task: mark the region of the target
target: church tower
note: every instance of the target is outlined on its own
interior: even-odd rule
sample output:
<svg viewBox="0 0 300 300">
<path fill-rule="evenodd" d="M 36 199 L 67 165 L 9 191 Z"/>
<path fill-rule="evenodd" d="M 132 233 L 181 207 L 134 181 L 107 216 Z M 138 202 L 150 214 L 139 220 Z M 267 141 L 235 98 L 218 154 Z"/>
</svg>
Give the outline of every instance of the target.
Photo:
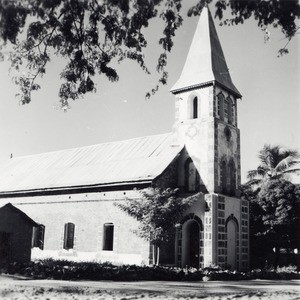
<svg viewBox="0 0 300 300">
<path fill-rule="evenodd" d="M 194 178 L 198 182 L 191 184 L 185 180 L 185 187 L 188 192 L 194 192 L 199 191 L 203 192 L 208 209 L 203 216 L 204 229 L 203 236 L 203 264 L 199 264 L 204 267 L 214 263 L 224 267 L 229 266 L 233 269 L 245 269 L 248 265 L 248 251 L 249 243 L 248 228 L 249 224 L 248 217 L 248 203 L 240 199 L 240 135 L 237 119 L 237 100 L 243 97 L 232 82 L 222 49 L 209 8 L 204 6 L 181 75 L 171 90 L 175 97 L 175 122 L 173 130 L 178 140 L 184 143 L 186 152 L 193 167 L 185 166 L 185 173 L 189 173 L 194 168 L 197 174 Z M 183 186 L 184 182 L 179 182 L 179 186 Z"/>
</svg>

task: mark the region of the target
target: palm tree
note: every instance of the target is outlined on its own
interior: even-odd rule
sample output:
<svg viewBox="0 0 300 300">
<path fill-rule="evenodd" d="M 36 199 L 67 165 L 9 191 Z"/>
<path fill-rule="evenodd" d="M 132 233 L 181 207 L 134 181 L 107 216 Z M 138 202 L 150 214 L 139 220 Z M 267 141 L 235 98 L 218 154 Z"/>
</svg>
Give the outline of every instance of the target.
<svg viewBox="0 0 300 300">
<path fill-rule="evenodd" d="M 300 169 L 294 167 L 300 163 L 299 159 L 300 155 L 298 151 L 294 150 L 286 150 L 279 146 L 264 145 L 263 149 L 259 151 L 258 157 L 259 157 L 261 163 L 256 169 L 248 171 L 248 177 L 249 181 L 246 183 L 249 185 L 255 185 L 259 184 L 264 180 L 280 178 L 284 177 L 288 173 L 297 173 Z"/>
</svg>

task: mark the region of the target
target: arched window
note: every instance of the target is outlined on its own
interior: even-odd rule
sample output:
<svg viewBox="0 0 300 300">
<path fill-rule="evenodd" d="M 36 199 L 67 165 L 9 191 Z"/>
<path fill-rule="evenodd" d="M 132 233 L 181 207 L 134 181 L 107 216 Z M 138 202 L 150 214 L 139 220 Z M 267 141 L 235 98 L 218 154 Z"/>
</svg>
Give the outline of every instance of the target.
<svg viewBox="0 0 300 300">
<path fill-rule="evenodd" d="M 73 223 L 66 223 L 64 229 L 64 243 L 63 248 L 67 250 L 69 249 L 73 249 L 74 245 L 74 240 L 75 228 L 75 224 Z"/>
<path fill-rule="evenodd" d="M 223 120 L 224 118 L 224 95 L 221 93 L 219 93 L 217 97 L 217 112 L 220 119 Z"/>
<path fill-rule="evenodd" d="M 195 97 L 193 100 L 193 113 L 192 118 L 194 119 L 198 118 L 198 97 Z"/>
<path fill-rule="evenodd" d="M 103 250 L 109 251 L 113 251 L 113 247 L 114 233 L 114 224 L 112 223 L 106 223 L 104 224 L 103 233 Z"/>
<path fill-rule="evenodd" d="M 233 124 L 232 111 L 232 101 L 230 97 L 227 98 L 227 102 L 228 118 L 228 123 Z"/>
<path fill-rule="evenodd" d="M 230 194 L 233 195 L 235 194 L 236 186 L 236 170 L 235 165 L 233 160 L 231 160 L 229 164 L 229 170 L 230 186 Z"/>
<path fill-rule="evenodd" d="M 224 100 L 224 118 L 228 120 L 228 101 L 229 103 L 228 98 L 227 98 L 225 99 Z"/>
<path fill-rule="evenodd" d="M 232 120 L 232 124 L 235 125 L 236 123 L 236 112 L 235 105 L 234 101 L 232 101 L 231 110 Z"/>
<path fill-rule="evenodd" d="M 199 181 L 200 180 L 198 172 L 191 158 L 188 158 L 185 163 L 185 182 L 186 190 L 189 192 L 193 192 L 199 189 Z"/>
<path fill-rule="evenodd" d="M 227 191 L 227 180 L 226 163 L 224 159 L 221 163 L 220 170 L 220 184 L 222 191 L 222 192 L 226 193 Z"/>
</svg>

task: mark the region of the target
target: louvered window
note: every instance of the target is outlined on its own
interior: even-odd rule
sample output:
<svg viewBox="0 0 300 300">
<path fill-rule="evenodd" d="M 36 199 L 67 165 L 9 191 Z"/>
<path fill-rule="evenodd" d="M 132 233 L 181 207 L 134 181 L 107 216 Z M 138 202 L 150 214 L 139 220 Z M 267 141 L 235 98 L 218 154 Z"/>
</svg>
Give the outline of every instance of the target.
<svg viewBox="0 0 300 300">
<path fill-rule="evenodd" d="M 69 249 L 73 249 L 74 245 L 74 240 L 75 228 L 75 224 L 71 223 L 66 223 L 64 229 L 64 249 L 68 250 Z"/>
<path fill-rule="evenodd" d="M 228 110 L 227 108 L 228 112 L 228 123 L 233 124 L 233 120 L 232 109 L 233 104 L 232 106 L 232 102 L 231 98 L 228 98 L 227 100 L 227 104 Z"/>
<path fill-rule="evenodd" d="M 37 247 L 41 249 L 42 251 L 44 248 L 44 240 L 45 230 L 45 226 L 41 224 L 40 223 L 37 227 L 33 227 L 32 242 L 32 247 Z"/>
<path fill-rule="evenodd" d="M 113 247 L 114 233 L 114 224 L 112 223 L 106 223 L 104 224 L 103 241 L 103 250 L 109 251 L 113 251 Z"/>
<path fill-rule="evenodd" d="M 220 119 L 223 120 L 224 118 L 224 95 L 221 93 L 219 93 L 217 97 L 217 112 Z"/>
</svg>

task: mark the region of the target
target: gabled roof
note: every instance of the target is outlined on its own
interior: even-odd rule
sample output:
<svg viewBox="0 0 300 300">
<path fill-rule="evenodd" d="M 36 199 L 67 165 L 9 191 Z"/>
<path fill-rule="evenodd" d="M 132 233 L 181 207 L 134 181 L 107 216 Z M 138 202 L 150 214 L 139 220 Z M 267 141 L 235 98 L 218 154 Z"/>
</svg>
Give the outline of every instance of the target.
<svg viewBox="0 0 300 300">
<path fill-rule="evenodd" d="M 241 98 L 241 95 L 232 82 L 229 72 L 222 49 L 216 30 L 211 14 L 208 7 L 204 7 L 201 14 L 189 51 L 186 61 L 179 79 L 171 89 L 171 93 L 176 93 L 186 89 L 198 87 L 215 82 L 224 88 L 232 92 L 236 97 Z"/>
<path fill-rule="evenodd" d="M 84 147 L 21 157 L 12 158 L 4 164 L 0 166 L 0 194 L 11 192 L 39 190 L 63 188 L 80 187 L 141 182 L 145 181 L 150 182 L 162 173 L 167 167 L 177 156 L 184 146 L 177 144 L 172 133 L 159 135 L 142 137 L 128 140 L 106 143 Z"/>
<path fill-rule="evenodd" d="M 37 227 L 38 225 L 38 224 L 22 211 L 16 207 L 11 204 L 12 203 L 7 203 L 7 204 L 1 207 L 0 208 L 0 213 L 2 209 L 3 210 L 8 209 L 12 211 L 18 215 L 22 218 L 27 222 L 33 226 Z"/>
</svg>

